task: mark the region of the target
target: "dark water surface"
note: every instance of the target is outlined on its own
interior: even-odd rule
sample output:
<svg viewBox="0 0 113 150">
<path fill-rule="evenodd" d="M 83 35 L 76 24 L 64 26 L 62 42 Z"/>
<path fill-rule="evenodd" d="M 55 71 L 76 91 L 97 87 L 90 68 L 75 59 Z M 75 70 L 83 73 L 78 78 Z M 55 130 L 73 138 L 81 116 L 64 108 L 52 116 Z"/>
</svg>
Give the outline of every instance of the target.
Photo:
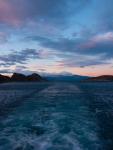
<svg viewBox="0 0 113 150">
<path fill-rule="evenodd" d="M 21 84 L 4 84 L 0 85 L 0 150 L 113 150 L 113 83 L 66 83 L 47 83 L 35 84 L 31 83 Z"/>
</svg>

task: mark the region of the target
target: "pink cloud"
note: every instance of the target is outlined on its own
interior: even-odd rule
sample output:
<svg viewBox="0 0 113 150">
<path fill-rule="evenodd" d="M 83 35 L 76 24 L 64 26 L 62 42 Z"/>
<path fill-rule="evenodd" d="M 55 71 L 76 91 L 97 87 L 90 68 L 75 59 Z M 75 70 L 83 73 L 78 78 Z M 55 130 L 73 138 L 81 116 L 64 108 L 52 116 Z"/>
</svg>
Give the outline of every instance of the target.
<svg viewBox="0 0 113 150">
<path fill-rule="evenodd" d="M 94 48 L 96 44 L 94 41 L 90 40 L 85 43 L 80 44 L 78 47 L 78 48 L 83 49 L 85 49 Z"/>
<path fill-rule="evenodd" d="M 100 34 L 98 35 L 93 37 L 92 40 L 95 42 L 102 42 L 113 41 L 113 32 L 106 32 L 108 33 Z"/>
<path fill-rule="evenodd" d="M 78 48 L 83 49 L 88 49 L 96 47 L 97 44 L 104 42 L 113 42 L 113 32 L 109 32 L 101 34 L 100 34 L 92 37 L 87 41 L 86 42 L 79 45 Z"/>
<path fill-rule="evenodd" d="M 7 23 L 11 25 L 13 25 L 18 26 L 21 22 L 21 21 L 16 10 L 16 9 L 9 0 L 0 0 L 0 22 Z"/>
</svg>

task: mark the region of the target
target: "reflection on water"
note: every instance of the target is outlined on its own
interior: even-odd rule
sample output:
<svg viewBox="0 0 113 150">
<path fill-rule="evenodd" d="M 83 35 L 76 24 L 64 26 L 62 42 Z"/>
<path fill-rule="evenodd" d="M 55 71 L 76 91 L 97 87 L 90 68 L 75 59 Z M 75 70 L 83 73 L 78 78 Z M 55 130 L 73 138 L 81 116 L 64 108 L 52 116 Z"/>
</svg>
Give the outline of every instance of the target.
<svg viewBox="0 0 113 150">
<path fill-rule="evenodd" d="M 91 84 L 83 83 L 57 83 L 29 84 L 23 84 L 0 85 L 0 102 L 2 107 L 0 109 L 2 110 L 0 124 L 0 150 L 62 150 L 112 150 L 113 146 L 113 89 L 113 83 L 95 83 Z M 19 105 L 12 105 L 16 102 Z M 3 101 L 6 103 L 3 106 Z"/>
</svg>

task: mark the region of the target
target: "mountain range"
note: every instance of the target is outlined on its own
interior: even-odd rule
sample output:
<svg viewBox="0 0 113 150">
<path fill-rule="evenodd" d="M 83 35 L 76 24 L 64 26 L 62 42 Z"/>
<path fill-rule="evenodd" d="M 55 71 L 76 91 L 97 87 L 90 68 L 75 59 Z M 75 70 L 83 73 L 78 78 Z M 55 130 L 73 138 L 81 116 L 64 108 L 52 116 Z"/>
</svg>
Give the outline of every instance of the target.
<svg viewBox="0 0 113 150">
<path fill-rule="evenodd" d="M 0 83 L 11 82 L 39 82 L 46 81 L 46 79 L 42 77 L 38 74 L 34 73 L 30 75 L 27 76 L 23 74 L 17 73 L 12 73 L 14 74 L 10 77 L 6 76 L 0 74 Z"/>
<path fill-rule="evenodd" d="M 43 77 L 36 73 L 33 73 L 29 75 L 25 75 L 20 73 L 13 73 L 13 75 L 11 77 L 3 75 L 0 74 L 0 83 L 13 82 L 36 82 L 51 81 L 58 81 L 56 82 L 60 81 L 58 82 L 64 81 L 69 82 L 67 81 L 72 82 L 81 82 L 79 81 L 88 82 L 106 82 L 110 81 L 110 82 L 112 81 L 113 83 L 113 76 L 111 75 L 105 75 L 94 77 L 83 76 L 79 75 L 67 74 L 50 74 L 43 76 Z"/>
<path fill-rule="evenodd" d="M 55 75 L 50 75 L 46 76 L 47 80 L 50 81 L 70 81 L 68 82 L 73 81 L 71 82 L 76 81 L 77 82 L 88 79 L 90 77 L 86 76 L 77 75 L 69 74 L 55 74 L 57 75 L 53 74 Z"/>
<path fill-rule="evenodd" d="M 102 75 L 100 76 L 87 78 L 86 80 L 83 81 L 90 82 L 113 82 L 113 75 Z"/>
</svg>

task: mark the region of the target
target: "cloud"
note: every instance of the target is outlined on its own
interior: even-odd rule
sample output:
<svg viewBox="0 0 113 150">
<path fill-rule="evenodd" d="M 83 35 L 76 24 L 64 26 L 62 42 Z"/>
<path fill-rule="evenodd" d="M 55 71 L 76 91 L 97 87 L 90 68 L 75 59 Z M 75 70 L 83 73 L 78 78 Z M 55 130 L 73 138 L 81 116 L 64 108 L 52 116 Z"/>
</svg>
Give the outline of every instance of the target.
<svg viewBox="0 0 113 150">
<path fill-rule="evenodd" d="M 103 55 L 94 56 L 90 56 L 78 54 L 72 54 L 70 57 L 68 54 L 68 57 L 64 57 L 61 61 L 58 61 L 58 65 L 61 67 L 80 67 L 82 68 L 90 66 L 94 66 L 107 64 L 111 64 L 109 61 L 105 60 L 104 56 L 103 58 Z"/>
<path fill-rule="evenodd" d="M 5 55 L 0 55 L 0 65 L 3 66 L 7 66 L 5 67 L 18 64 L 26 64 L 29 59 L 41 59 L 40 54 L 40 52 L 34 49 L 26 49 L 24 50 L 16 52 L 18 51 L 12 51 L 12 53 Z"/>
<path fill-rule="evenodd" d="M 56 52 L 56 54 L 55 55 L 62 59 L 59 63 L 59 66 L 63 67 L 64 66 L 71 67 L 90 66 L 97 65 L 108 64 L 112 63 L 109 61 L 113 59 L 113 33 L 111 30 L 110 32 L 100 33 L 91 34 L 85 38 L 81 36 L 80 38 L 75 38 L 77 37 L 71 38 L 61 38 L 53 39 L 45 37 L 37 36 L 30 36 L 26 38 L 29 42 L 29 40 L 37 42 L 43 47 L 45 47 L 51 49 L 51 50 Z"/>
<path fill-rule="evenodd" d="M 0 69 L 0 74 L 9 73 L 7 74 L 13 73 L 12 70 L 4 69 Z"/>
<path fill-rule="evenodd" d="M 108 41 L 113 42 L 113 32 L 105 32 L 107 33 L 100 34 L 96 36 L 94 36 L 92 40 L 96 42 L 108 42 L 106 41 L 110 42 Z"/>
<path fill-rule="evenodd" d="M 23 66 L 16 66 L 15 68 L 1 69 L 0 70 L 0 74 L 11 74 L 15 72 L 26 74 L 26 75 L 29 74 L 33 73 L 33 71 L 28 70 L 27 67 Z"/>
<path fill-rule="evenodd" d="M 106 1 L 107 0 L 102 0 L 101 2 L 100 0 L 100 4 L 99 2 L 96 10 L 98 23 L 98 30 L 101 31 L 107 32 L 113 30 L 113 10 L 112 5 L 113 7 L 113 1 L 112 0 Z"/>
<path fill-rule="evenodd" d="M 39 36 L 29 36 L 25 38 L 27 39 L 25 40 L 31 41 L 29 40 L 33 41 L 38 42 L 41 46 L 57 50 L 62 51 L 71 51 L 75 50 L 76 43 L 77 45 L 80 41 L 80 39 L 75 39 L 77 38 L 72 39 L 64 38 L 53 39 L 45 37 Z"/>
<path fill-rule="evenodd" d="M 46 60 L 55 62 L 60 60 L 59 65 L 64 66 L 72 67 L 81 66 L 88 66 L 97 65 L 108 64 L 113 57 L 113 11 L 112 7 L 113 1 L 99 0 L 101 1 L 95 0 L 0 0 L 0 25 L 1 29 L 0 36 L 0 44 L 8 41 L 8 38 L 10 39 L 8 44 L 2 46 L 7 47 L 7 45 L 10 47 L 16 47 L 20 46 L 21 51 L 13 51 L 6 55 L 0 55 L 0 65 L 6 67 L 14 65 L 26 65 L 30 59 L 44 59 Z M 41 47 L 41 50 L 31 49 L 24 49 L 21 47 L 26 47 L 26 45 L 32 47 Z M 19 45 L 20 41 L 18 40 L 23 39 L 23 36 L 27 36 L 21 45 Z M 8 37 L 8 33 L 10 33 L 11 37 Z M 87 10 L 83 9 L 87 7 Z M 32 42 L 36 42 L 35 44 Z M 15 28 L 20 27 L 22 28 Z"/>
<path fill-rule="evenodd" d="M 103 54 L 105 59 L 108 59 L 113 58 L 113 32 L 105 32 L 107 33 L 99 34 L 97 35 L 92 37 L 86 41 L 82 43 L 78 46 L 79 48 L 79 52 L 83 54 L 90 55 L 94 55 Z"/>
<path fill-rule="evenodd" d="M 86 38 L 87 39 L 80 37 L 82 38 L 74 38 L 68 39 L 70 38 L 64 38 L 52 39 L 44 37 L 36 36 L 27 37 L 27 38 L 25 39 L 30 40 L 37 42 L 42 46 L 44 47 L 51 48 L 51 49 L 63 52 L 68 52 L 77 54 L 86 55 L 98 55 L 103 54 L 104 56 L 104 58 L 109 58 L 113 57 L 113 32 L 105 32 L 107 33 L 103 33 L 94 35 L 90 35 L 90 37 Z"/>
<path fill-rule="evenodd" d="M 87 3 L 88 5 L 90 1 L 90 0 L 69 0 L 32 0 L 11 0 L 0 0 L 0 22 L 14 25 L 19 25 L 24 22 L 32 20 L 36 20 L 42 22 L 50 22 L 54 24 L 62 24 L 66 21 L 67 17 L 68 16 L 69 16 L 73 13 L 83 9 Z"/>
</svg>

